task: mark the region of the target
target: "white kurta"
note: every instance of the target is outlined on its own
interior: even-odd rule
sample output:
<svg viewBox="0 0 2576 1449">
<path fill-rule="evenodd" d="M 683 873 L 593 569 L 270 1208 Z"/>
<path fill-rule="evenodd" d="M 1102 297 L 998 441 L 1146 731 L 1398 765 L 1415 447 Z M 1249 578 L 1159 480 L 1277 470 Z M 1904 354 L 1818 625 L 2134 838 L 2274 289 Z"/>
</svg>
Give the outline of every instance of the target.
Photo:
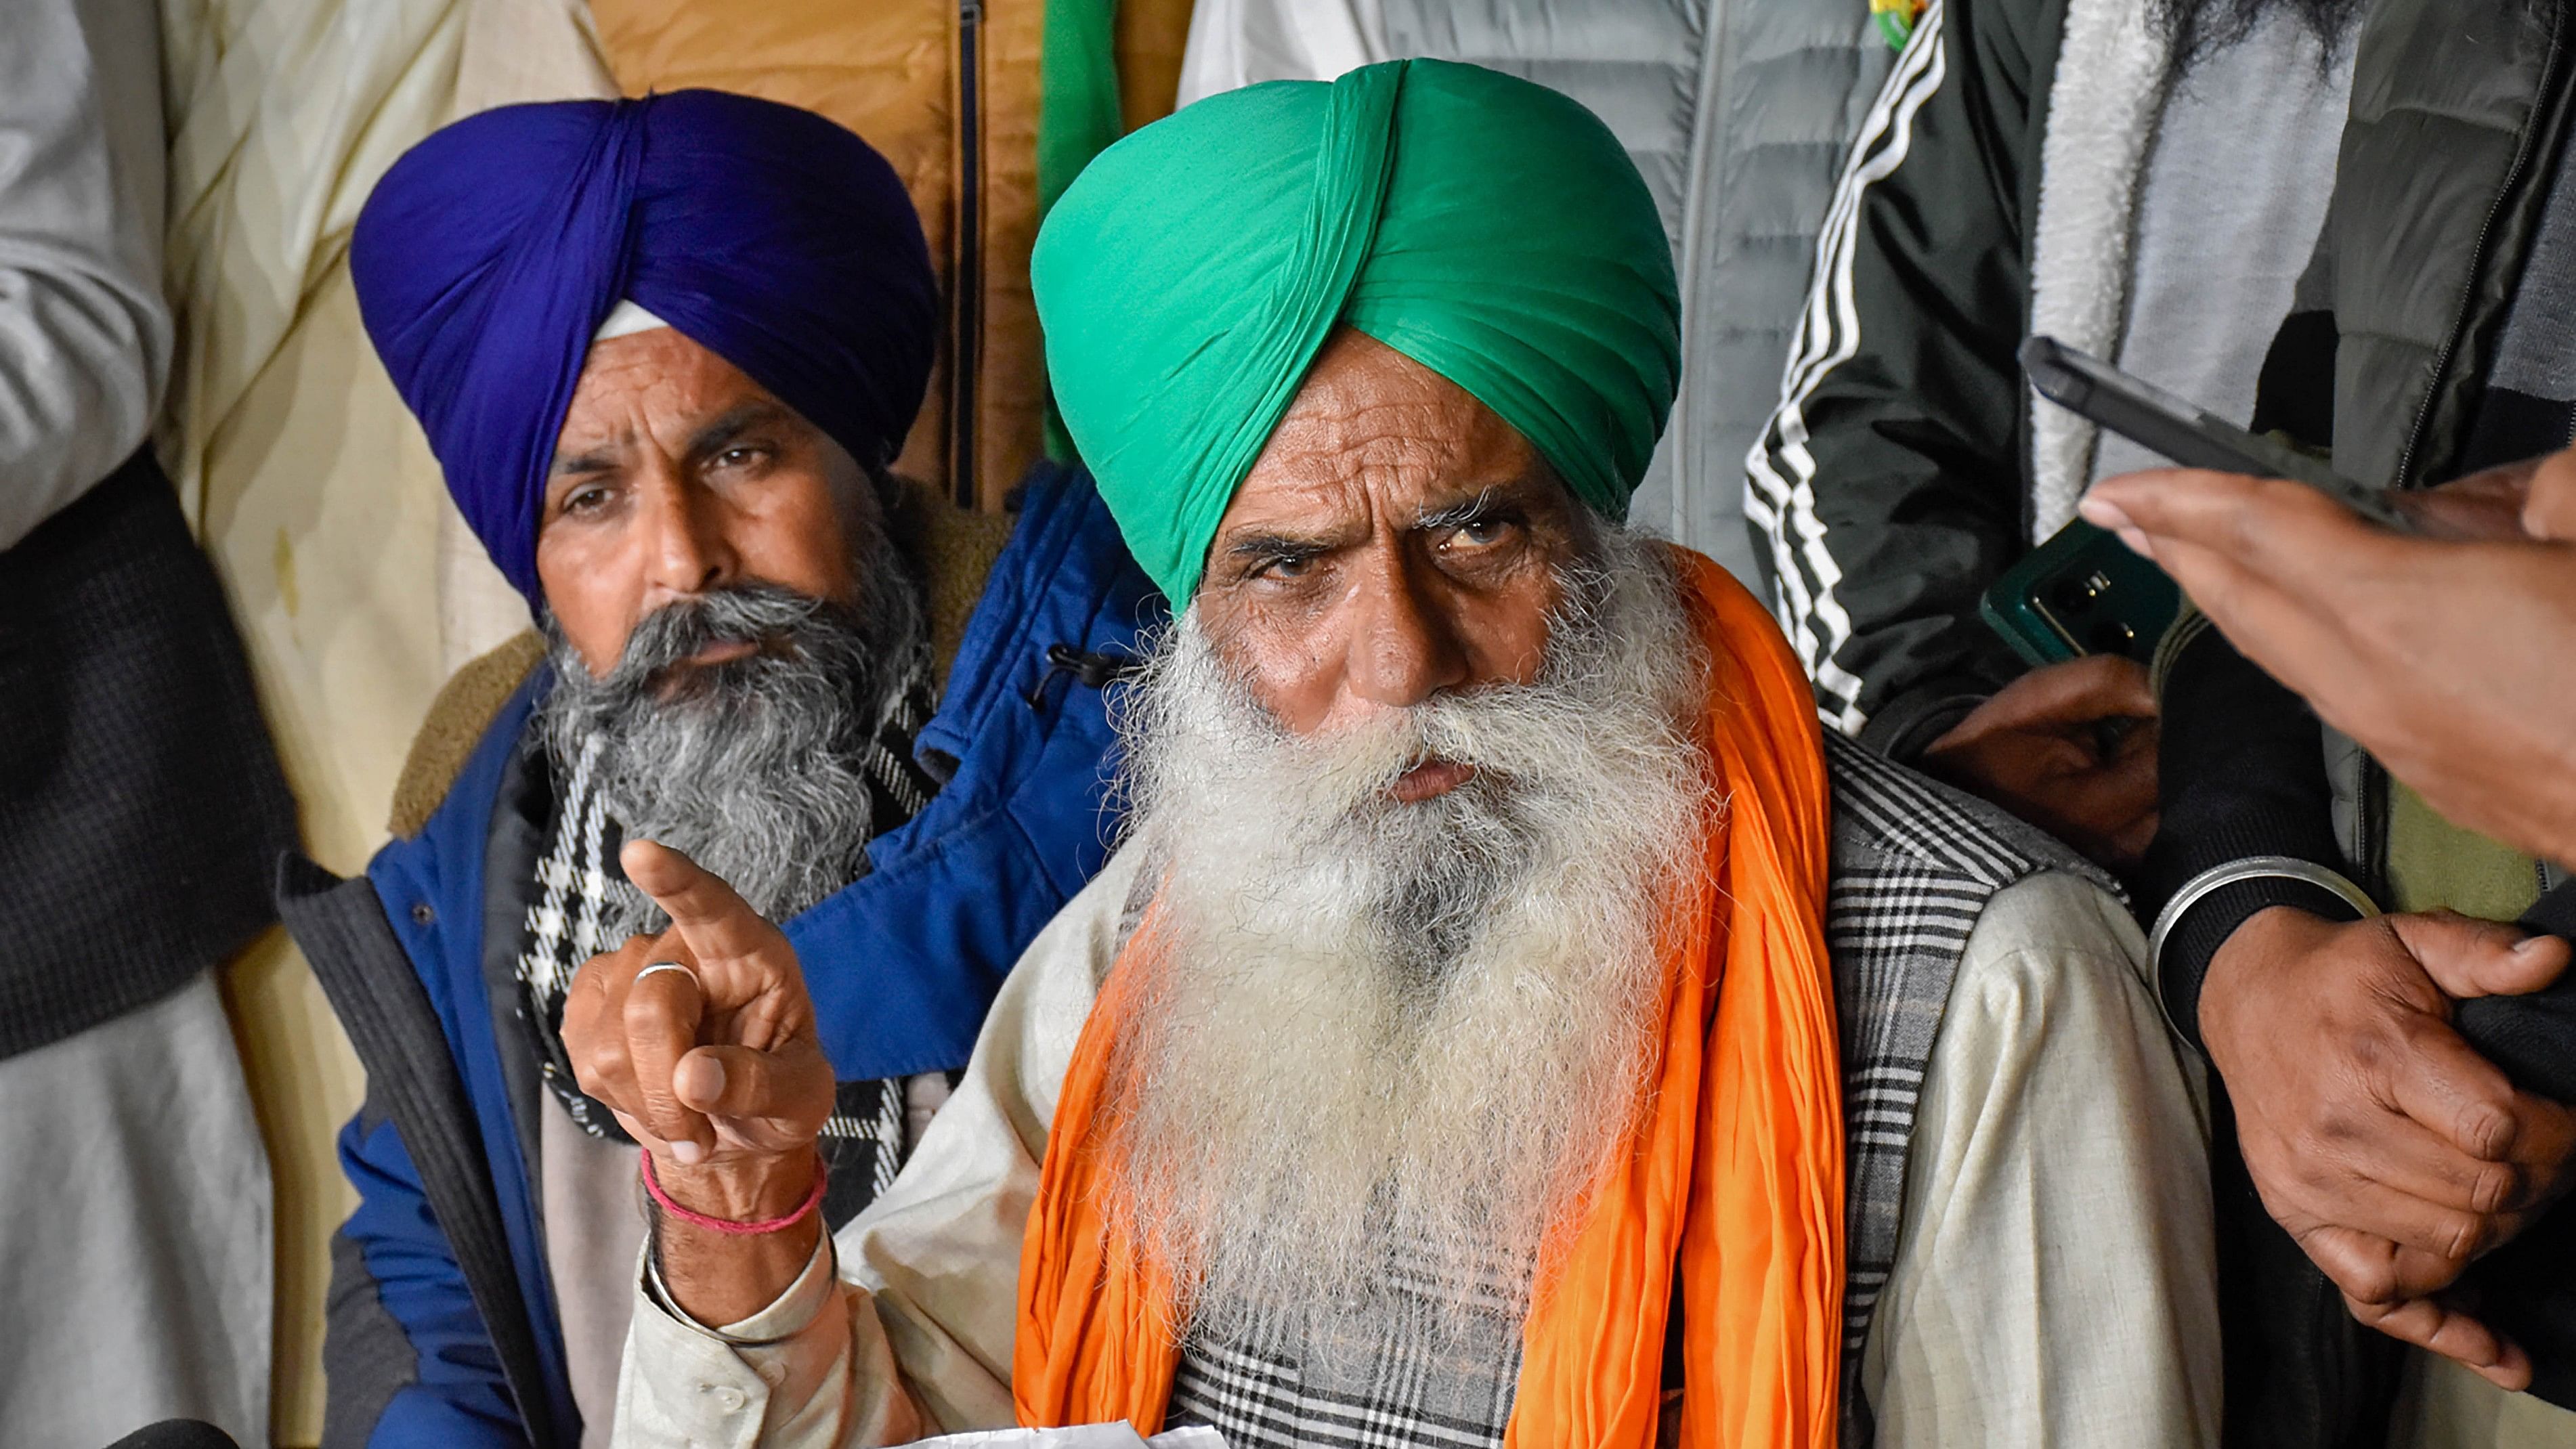
<svg viewBox="0 0 2576 1449">
<path fill-rule="evenodd" d="M 1886 1446 L 2175 1446 L 2217 1441 L 2219 1361 L 2203 1118 L 2192 1079 L 2163 1025 L 2140 969 L 2142 943 L 2128 914 L 2095 885 L 2047 873 L 1998 892 L 1978 922 L 1958 974 L 1919 1108 L 1899 1256 L 1857 1368 Z M 1013 1421 L 1010 1375 L 1021 1242 L 1064 1072 L 1118 941 L 1118 921 L 1138 867 L 1124 851 L 1034 942 L 996 1001 L 964 1080 L 889 1193 L 837 1237 L 838 1276 L 821 1257 L 777 1303 L 726 1332 L 775 1344 L 733 1347 L 655 1305 L 639 1286 L 620 1389 L 616 1444 L 853 1449 Z"/>
<path fill-rule="evenodd" d="M 271 1176 L 227 1015 L 211 972 L 150 1005 L 0 1064 L 0 1334 L 0 1441 L 13 1449 L 95 1449 L 149 1423 L 183 1417 L 211 1421 L 248 1446 L 268 1443 L 274 1255 Z"/>
</svg>

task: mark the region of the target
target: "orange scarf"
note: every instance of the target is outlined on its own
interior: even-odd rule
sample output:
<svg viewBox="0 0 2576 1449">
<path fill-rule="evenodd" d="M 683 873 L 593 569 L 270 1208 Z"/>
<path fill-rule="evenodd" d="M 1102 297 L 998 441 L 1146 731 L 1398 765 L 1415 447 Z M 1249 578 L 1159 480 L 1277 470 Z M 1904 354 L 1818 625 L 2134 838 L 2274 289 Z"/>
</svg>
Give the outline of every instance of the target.
<svg viewBox="0 0 2576 1449">
<path fill-rule="evenodd" d="M 1682 1441 L 1688 1445 L 1830 1447 L 1837 1427 L 1844 1172 L 1835 1020 L 1822 929 L 1828 855 L 1827 790 L 1812 694 L 1769 614 L 1708 559 L 1676 548 L 1677 572 L 1710 661 L 1708 747 L 1728 804 L 1709 830 L 1701 879 L 1677 895 L 1661 1068 L 1629 1153 L 1601 1177 L 1530 1313 L 1507 1444 L 1522 1449 L 1651 1449 L 1657 1428 L 1668 1305 L 1682 1303 L 1685 1368 Z M 1013 1377 L 1020 1424 L 1054 1426 L 1125 1419 L 1149 1435 L 1161 1426 L 1180 1352 L 1172 1284 L 1131 1242 L 1110 1240 L 1099 1209 L 1104 1153 L 1092 1128 L 1118 1023 L 1136 996 L 1133 942 L 1106 981 L 1068 1068 L 1023 1249 Z"/>
</svg>

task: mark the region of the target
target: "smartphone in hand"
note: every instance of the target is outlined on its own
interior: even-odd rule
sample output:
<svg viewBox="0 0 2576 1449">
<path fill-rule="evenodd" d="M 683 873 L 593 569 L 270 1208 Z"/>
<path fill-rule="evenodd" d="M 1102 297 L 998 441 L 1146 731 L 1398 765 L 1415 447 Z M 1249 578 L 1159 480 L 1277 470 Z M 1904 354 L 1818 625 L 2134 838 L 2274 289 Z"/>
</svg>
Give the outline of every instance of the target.
<svg viewBox="0 0 2576 1449">
<path fill-rule="evenodd" d="M 2348 478 L 2277 439 L 2256 435 L 2080 351 L 2041 334 L 2025 340 L 2017 355 L 2039 395 L 2174 461 L 2179 466 L 2291 480 L 2313 487 L 2374 522 L 2401 531 L 2414 532 L 2414 522 L 2382 492 Z"/>
<path fill-rule="evenodd" d="M 2135 555 L 2110 534 L 2078 519 L 2066 526 L 2000 577 L 1981 599 L 1981 616 L 2034 666 L 2097 653 L 2119 653 L 2146 662 L 2180 610 L 2180 592 L 2156 565 Z M 2048 336 L 2033 336 L 2018 352 L 2026 373 L 2041 396 L 2186 466 L 2298 481 L 2326 493 L 2361 515 L 2399 531 L 2419 532 L 2418 522 L 2378 490 L 2367 488 L 2273 438 L 2258 436 Z"/>
</svg>

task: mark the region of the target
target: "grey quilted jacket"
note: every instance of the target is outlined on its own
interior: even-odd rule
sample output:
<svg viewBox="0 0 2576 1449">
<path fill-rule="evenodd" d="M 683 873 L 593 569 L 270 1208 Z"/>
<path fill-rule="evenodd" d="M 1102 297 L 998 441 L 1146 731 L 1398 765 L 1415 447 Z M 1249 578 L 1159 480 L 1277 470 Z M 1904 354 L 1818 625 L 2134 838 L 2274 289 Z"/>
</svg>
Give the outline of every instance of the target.
<svg viewBox="0 0 2576 1449">
<path fill-rule="evenodd" d="M 1708 553 L 1750 584 L 1757 579 L 1743 518 L 1743 464 L 1779 392 L 1781 370 L 1843 154 L 1893 59 L 1861 0 L 1382 0 L 1385 54 L 1462 60 L 1521 75 L 1569 94 L 1599 114 L 1626 146 L 1655 195 L 1675 251 L 1684 300 L 1682 392 L 1652 472 L 1632 503 L 1631 520 Z"/>
</svg>

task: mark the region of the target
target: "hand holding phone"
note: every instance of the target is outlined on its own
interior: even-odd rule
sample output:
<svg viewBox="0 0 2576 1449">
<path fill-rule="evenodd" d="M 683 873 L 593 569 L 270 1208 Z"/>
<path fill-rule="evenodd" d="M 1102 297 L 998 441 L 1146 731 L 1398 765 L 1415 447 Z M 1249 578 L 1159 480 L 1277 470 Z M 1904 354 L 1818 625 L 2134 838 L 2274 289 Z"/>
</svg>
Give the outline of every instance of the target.
<svg viewBox="0 0 2576 1449">
<path fill-rule="evenodd" d="M 2040 334 L 2025 340 L 2017 355 L 2039 395 L 2186 467 L 2285 479 L 2312 486 L 2373 521 L 2398 531 L 2413 532 L 2415 523 L 2381 491 L 2364 486 L 2274 438 L 2261 437 L 2052 338 Z"/>
<path fill-rule="evenodd" d="M 2180 609 L 2180 593 L 2158 568 L 2132 554 L 2112 536 L 2080 520 L 2069 524 L 2005 572 L 1981 600 L 1981 615 L 2020 655 L 2035 666 L 2098 653 L 2119 653 L 2146 662 Z M 2024 341 L 2018 357 L 2039 395 L 2184 466 L 2298 481 L 2326 493 L 2359 514 L 2400 532 L 2420 532 L 2424 524 L 2388 496 L 2344 477 L 2276 439 L 2259 436 L 2043 334 Z"/>
</svg>

